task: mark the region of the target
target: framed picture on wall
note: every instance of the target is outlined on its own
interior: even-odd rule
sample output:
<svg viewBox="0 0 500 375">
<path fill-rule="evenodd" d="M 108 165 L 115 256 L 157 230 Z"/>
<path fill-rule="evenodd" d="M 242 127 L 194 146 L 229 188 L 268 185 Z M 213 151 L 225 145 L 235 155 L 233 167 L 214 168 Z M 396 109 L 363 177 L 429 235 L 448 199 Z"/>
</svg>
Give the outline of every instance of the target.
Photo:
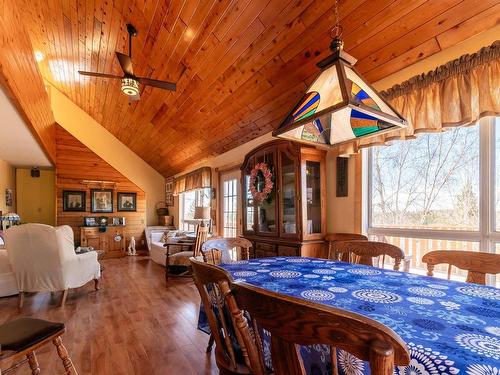
<svg viewBox="0 0 500 375">
<path fill-rule="evenodd" d="M 13 193 L 12 189 L 8 188 L 6 188 L 5 192 L 6 202 L 7 203 L 5 203 L 7 207 L 12 207 L 13 205 Z"/>
<path fill-rule="evenodd" d="M 166 194 L 165 202 L 166 206 L 173 206 L 174 204 L 174 197 L 172 193 L 168 193 L 170 194 Z"/>
<path fill-rule="evenodd" d="M 117 210 L 120 211 L 137 211 L 137 194 L 135 193 L 130 193 L 118 192 L 117 195 Z"/>
<path fill-rule="evenodd" d="M 91 212 L 96 213 L 113 213 L 113 190 L 109 189 L 98 190 L 93 188 L 91 191 Z"/>
<path fill-rule="evenodd" d="M 168 177 L 170 178 L 166 178 L 165 183 L 165 190 L 166 194 L 173 193 L 174 185 L 174 178 L 172 177 Z"/>
<path fill-rule="evenodd" d="M 348 197 L 348 166 L 349 158 L 343 157 L 337 157 L 336 162 L 337 166 L 336 185 L 336 197 Z"/>
<path fill-rule="evenodd" d="M 86 191 L 73 191 L 63 190 L 63 211 L 84 212 L 86 211 Z"/>
</svg>

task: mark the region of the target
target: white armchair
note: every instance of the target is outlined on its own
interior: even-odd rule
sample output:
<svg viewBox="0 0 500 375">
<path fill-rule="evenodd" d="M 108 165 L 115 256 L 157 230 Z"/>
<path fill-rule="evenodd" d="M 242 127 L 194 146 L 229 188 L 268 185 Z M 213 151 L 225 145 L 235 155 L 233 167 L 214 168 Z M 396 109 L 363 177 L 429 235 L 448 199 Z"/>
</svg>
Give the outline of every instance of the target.
<svg viewBox="0 0 500 375">
<path fill-rule="evenodd" d="M 69 288 L 79 288 L 94 279 L 96 291 L 99 289 L 100 268 L 96 252 L 89 252 L 79 255 L 75 254 L 72 228 L 66 225 L 54 228 L 50 226 L 41 224 L 25 224 L 18 226 L 14 226 L 5 231 L 5 240 L 9 258 L 15 275 L 19 292 L 19 307 L 22 308 L 24 297 L 24 292 L 63 291 L 61 306 L 65 303 Z"/>
</svg>

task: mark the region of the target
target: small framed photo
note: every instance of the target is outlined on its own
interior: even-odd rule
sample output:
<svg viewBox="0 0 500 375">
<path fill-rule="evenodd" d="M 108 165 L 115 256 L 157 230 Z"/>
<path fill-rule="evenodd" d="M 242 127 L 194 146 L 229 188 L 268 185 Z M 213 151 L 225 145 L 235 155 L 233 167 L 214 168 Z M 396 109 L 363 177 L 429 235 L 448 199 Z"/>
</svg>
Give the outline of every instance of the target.
<svg viewBox="0 0 500 375">
<path fill-rule="evenodd" d="M 92 227 L 93 226 L 97 226 L 97 222 L 95 217 L 84 217 L 84 225 Z"/>
<path fill-rule="evenodd" d="M 165 202 L 166 206 L 173 206 L 174 204 L 174 197 L 172 193 L 168 193 L 170 194 L 166 194 L 166 197 Z"/>
<path fill-rule="evenodd" d="M 12 207 L 13 205 L 13 193 L 12 189 L 6 187 L 5 194 L 6 203 L 5 203 L 7 207 Z"/>
<path fill-rule="evenodd" d="M 168 177 L 170 178 L 166 178 L 165 183 L 165 190 L 166 194 L 171 193 L 173 193 L 174 187 L 174 178 L 172 177 Z"/>
<path fill-rule="evenodd" d="M 137 211 L 137 194 L 135 193 L 130 193 L 118 192 L 117 195 L 118 204 L 117 205 L 117 210 L 120 211 Z"/>
<path fill-rule="evenodd" d="M 96 213 L 113 213 L 113 190 L 109 189 L 103 190 L 91 189 L 91 212 Z"/>
<path fill-rule="evenodd" d="M 63 190 L 63 211 L 84 212 L 86 211 L 86 191 L 73 191 Z"/>
</svg>

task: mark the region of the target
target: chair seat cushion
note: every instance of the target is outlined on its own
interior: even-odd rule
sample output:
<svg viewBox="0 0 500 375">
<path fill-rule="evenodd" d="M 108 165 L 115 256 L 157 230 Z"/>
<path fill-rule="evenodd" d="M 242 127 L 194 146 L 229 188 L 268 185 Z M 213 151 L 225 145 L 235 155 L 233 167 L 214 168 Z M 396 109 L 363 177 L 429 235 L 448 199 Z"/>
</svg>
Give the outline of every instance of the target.
<svg viewBox="0 0 500 375">
<path fill-rule="evenodd" d="M 63 323 L 56 323 L 44 320 L 31 318 L 20 318 L 0 325 L 0 343 L 2 351 L 6 350 L 19 352 L 30 347 L 59 332 L 63 331 L 65 327 Z"/>
<path fill-rule="evenodd" d="M 169 265 L 186 266 L 190 266 L 190 262 L 189 259 L 193 256 L 193 252 L 192 250 L 190 251 L 183 251 L 173 254 L 169 256 Z M 202 257 L 196 257 L 196 259 L 202 261 Z"/>
</svg>

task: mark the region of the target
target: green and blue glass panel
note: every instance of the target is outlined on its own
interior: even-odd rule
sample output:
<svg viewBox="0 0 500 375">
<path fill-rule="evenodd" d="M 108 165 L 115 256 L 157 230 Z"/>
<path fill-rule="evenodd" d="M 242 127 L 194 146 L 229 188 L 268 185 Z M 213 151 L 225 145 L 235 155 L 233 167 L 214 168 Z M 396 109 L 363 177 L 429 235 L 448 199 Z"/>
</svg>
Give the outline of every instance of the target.
<svg viewBox="0 0 500 375">
<path fill-rule="evenodd" d="M 359 87 L 356 83 L 352 82 L 352 86 L 351 90 L 352 96 L 355 101 L 359 103 L 361 103 L 369 107 L 378 111 L 383 112 L 380 108 L 376 103 L 364 90 Z"/>
<path fill-rule="evenodd" d="M 351 112 L 351 126 L 353 133 L 356 138 L 368 135 L 383 130 L 393 127 L 394 125 L 362 112 L 352 109 Z"/>
</svg>

